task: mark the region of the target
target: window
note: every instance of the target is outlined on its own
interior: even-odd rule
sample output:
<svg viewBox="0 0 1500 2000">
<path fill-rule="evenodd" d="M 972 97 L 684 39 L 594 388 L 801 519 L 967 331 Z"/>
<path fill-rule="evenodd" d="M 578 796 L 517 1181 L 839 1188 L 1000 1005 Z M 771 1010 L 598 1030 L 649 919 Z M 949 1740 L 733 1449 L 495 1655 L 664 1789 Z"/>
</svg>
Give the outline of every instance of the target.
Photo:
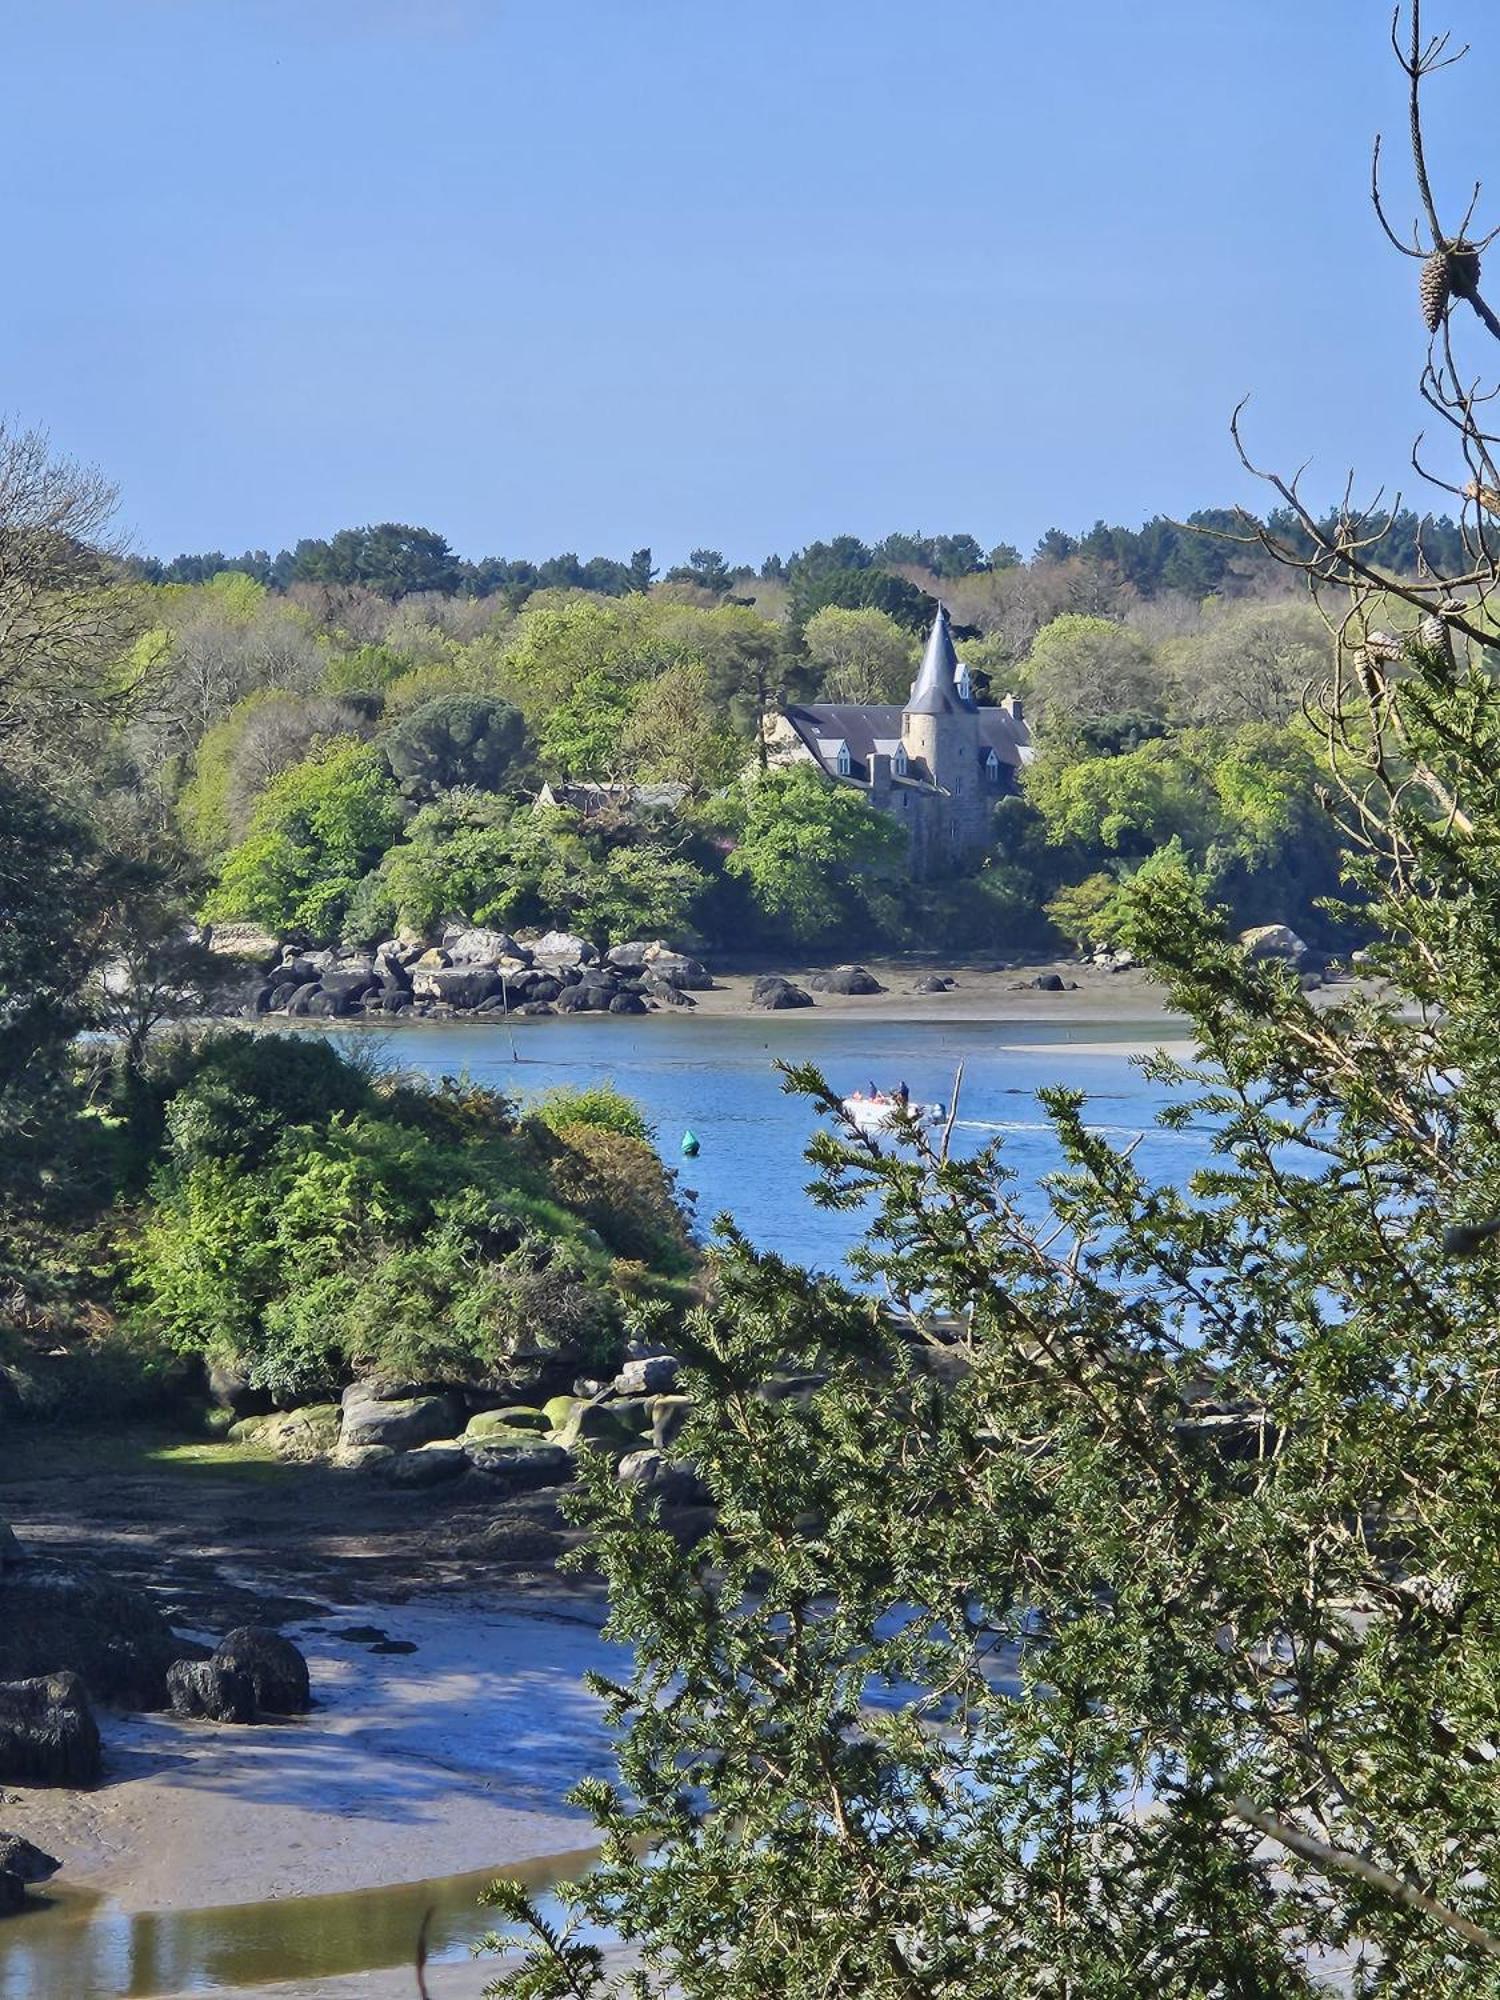
<svg viewBox="0 0 1500 2000">
<path fill-rule="evenodd" d="M 852 770 L 852 761 L 847 743 L 840 742 L 836 758 L 836 767 L 838 774 L 842 777 L 850 777 Z"/>
<path fill-rule="evenodd" d="M 892 768 L 894 775 L 905 778 L 909 769 L 909 761 L 905 750 L 904 743 L 898 743 L 894 752 L 892 760 Z"/>
<path fill-rule="evenodd" d="M 992 781 L 998 779 L 1000 772 L 1000 764 L 995 752 L 992 747 L 987 753 L 984 764 L 986 776 Z"/>
<path fill-rule="evenodd" d="M 965 703 L 971 702 L 973 698 L 971 678 L 967 666 L 960 662 L 956 674 L 955 681 L 956 691 L 960 700 Z"/>
</svg>

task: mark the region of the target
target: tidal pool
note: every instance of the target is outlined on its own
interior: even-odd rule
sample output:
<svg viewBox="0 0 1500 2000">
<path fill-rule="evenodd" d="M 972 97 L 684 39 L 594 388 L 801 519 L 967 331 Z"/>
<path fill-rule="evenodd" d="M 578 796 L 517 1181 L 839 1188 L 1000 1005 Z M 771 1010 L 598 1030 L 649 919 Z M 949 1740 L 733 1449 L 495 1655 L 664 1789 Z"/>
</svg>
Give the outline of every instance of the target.
<svg viewBox="0 0 1500 2000">
<path fill-rule="evenodd" d="M 498 1872 L 540 1895 L 588 1870 L 595 1852 L 581 1850 L 493 1869 L 371 1889 L 170 1912 L 128 1914 L 104 1896 L 61 1888 L 0 1927 L 0 2000 L 161 2000 L 170 1996 L 241 1994 L 281 1981 L 316 1981 L 414 1963 L 422 1918 L 431 1910 L 427 1944 L 433 1963 L 467 1960 L 473 1943 L 496 1925 L 478 1898 Z"/>
</svg>

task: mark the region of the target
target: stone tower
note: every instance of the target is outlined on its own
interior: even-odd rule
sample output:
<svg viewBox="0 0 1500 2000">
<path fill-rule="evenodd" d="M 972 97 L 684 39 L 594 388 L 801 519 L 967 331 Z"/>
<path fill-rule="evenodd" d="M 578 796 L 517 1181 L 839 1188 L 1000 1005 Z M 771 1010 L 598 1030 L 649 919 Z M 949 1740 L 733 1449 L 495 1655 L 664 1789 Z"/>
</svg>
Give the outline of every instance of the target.
<svg viewBox="0 0 1500 2000">
<path fill-rule="evenodd" d="M 990 808 L 983 789 L 978 715 L 972 697 L 959 692 L 957 660 L 945 606 L 940 603 L 902 720 L 902 738 L 908 760 L 939 794 L 934 809 L 922 815 L 927 824 L 913 831 L 924 851 L 914 856 L 920 867 L 931 867 L 958 858 L 985 841 Z"/>
</svg>

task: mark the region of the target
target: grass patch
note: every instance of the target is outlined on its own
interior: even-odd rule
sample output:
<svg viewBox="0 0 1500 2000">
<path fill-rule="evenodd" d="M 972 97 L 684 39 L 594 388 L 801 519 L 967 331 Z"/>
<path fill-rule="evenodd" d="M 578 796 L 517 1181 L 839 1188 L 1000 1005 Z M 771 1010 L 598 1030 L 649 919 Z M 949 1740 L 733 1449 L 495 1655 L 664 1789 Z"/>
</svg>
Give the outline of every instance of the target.
<svg viewBox="0 0 1500 2000">
<path fill-rule="evenodd" d="M 148 1462 L 170 1470 L 188 1472 L 207 1471 L 254 1478 L 275 1478 L 296 1469 L 269 1448 L 251 1443 L 212 1440 L 149 1447 L 141 1455 Z"/>
</svg>

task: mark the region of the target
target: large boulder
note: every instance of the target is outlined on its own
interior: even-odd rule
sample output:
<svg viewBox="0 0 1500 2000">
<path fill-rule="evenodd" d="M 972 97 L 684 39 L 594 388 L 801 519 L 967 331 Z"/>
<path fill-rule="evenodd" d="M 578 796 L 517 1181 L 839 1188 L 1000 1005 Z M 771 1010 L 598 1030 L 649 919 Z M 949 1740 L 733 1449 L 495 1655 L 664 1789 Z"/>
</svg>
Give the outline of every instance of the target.
<svg viewBox="0 0 1500 2000">
<path fill-rule="evenodd" d="M 502 992 L 502 982 L 499 974 L 491 968 L 471 965 L 464 967 L 457 966 L 424 974 L 414 984 L 414 991 L 420 991 L 449 1005 L 460 1008 L 476 1007 Z"/>
<path fill-rule="evenodd" d="M 552 1004 L 557 1013 L 572 1013 L 590 1011 L 607 1011 L 612 994 L 598 985 L 577 983 L 563 987 Z"/>
<path fill-rule="evenodd" d="M 466 1457 L 475 1470 L 510 1492 L 523 1492 L 567 1483 L 574 1477 L 574 1463 L 571 1453 L 561 1445 L 534 1437 L 481 1441 L 465 1444 Z"/>
<path fill-rule="evenodd" d="M 256 1710 L 275 1715 L 303 1714 L 311 1705 L 309 1677 L 306 1660 L 297 1646 L 270 1627 L 252 1625 L 234 1629 L 220 1642 L 208 1664 L 243 1674 L 252 1686 Z"/>
<path fill-rule="evenodd" d="M 32 1885 L 49 1879 L 59 1871 L 61 1863 L 18 1834 L 0 1831 L 0 1872 L 13 1876 L 24 1885 Z"/>
<path fill-rule="evenodd" d="M 622 1397 L 654 1396 L 672 1390 L 676 1383 L 680 1365 L 675 1357 L 667 1354 L 626 1360 L 614 1380 L 615 1391 Z"/>
<path fill-rule="evenodd" d="M 294 1017 L 305 1017 L 310 1014 L 313 1004 L 321 995 L 321 985 L 314 979 L 297 987 L 284 1002 L 287 1015 Z"/>
<path fill-rule="evenodd" d="M 0 1781 L 39 1785 L 82 1786 L 97 1782 L 101 1766 L 100 1737 L 84 1684 L 76 1673 L 65 1671 L 0 1684 Z"/>
<path fill-rule="evenodd" d="M 769 1011 L 775 1011 L 813 1006 L 814 1002 L 808 993 L 784 977 L 777 975 L 763 975 L 754 981 L 751 1002 L 753 1007 Z"/>
<path fill-rule="evenodd" d="M 559 930 L 551 930 L 531 942 L 529 947 L 534 963 L 564 963 L 577 965 L 592 964 L 598 960 L 599 953 L 592 943 L 578 935 Z"/>
<path fill-rule="evenodd" d="M 216 1361 L 209 1364 L 207 1375 L 209 1397 L 217 1408 L 231 1412 L 236 1420 L 252 1416 L 269 1414 L 273 1406 L 269 1393 L 251 1383 L 245 1370 L 237 1364 L 225 1361 Z"/>
<path fill-rule="evenodd" d="M 166 1678 L 171 1712 L 179 1717 L 242 1724 L 254 1722 L 257 1711 L 256 1683 L 247 1669 L 212 1658 L 205 1660 L 182 1659 L 171 1664 Z"/>
<path fill-rule="evenodd" d="M 642 1491 L 668 1504 L 705 1505 L 711 1497 L 692 1465 L 675 1462 L 656 1449 L 642 1449 L 621 1457 L 615 1470 L 619 1484 Z"/>
<path fill-rule="evenodd" d="M 1241 932 L 1239 942 L 1251 959 L 1276 959 L 1296 965 L 1307 955 L 1309 948 L 1296 932 L 1285 924 L 1270 924 L 1251 928 Z"/>
<path fill-rule="evenodd" d="M 545 1411 L 529 1406 L 507 1406 L 477 1413 L 470 1418 L 460 1441 L 465 1445 L 495 1441 L 512 1441 L 519 1435 L 542 1436 L 552 1427 Z"/>
<path fill-rule="evenodd" d="M 622 991 L 613 995 L 607 1002 L 607 1008 L 610 1013 L 618 1015 L 644 1015 L 648 1010 L 646 1001 L 638 992 Z"/>
<path fill-rule="evenodd" d="M 696 1005 L 690 994 L 681 990 L 671 983 L 648 972 L 641 984 L 641 990 L 646 997 L 660 1006 L 682 1009 L 690 1009 Z"/>
<path fill-rule="evenodd" d="M 397 1453 L 374 1469 L 378 1478 L 396 1488 L 425 1488 L 438 1485 L 460 1476 L 469 1469 L 469 1460 L 462 1444 L 454 1439 L 427 1444 L 412 1450 Z"/>
<path fill-rule="evenodd" d="M 453 1437 L 460 1426 L 460 1414 L 447 1396 L 415 1396 L 405 1399 L 377 1399 L 373 1396 L 353 1397 L 345 1393 L 339 1444 L 343 1449 L 364 1445 L 383 1445 L 401 1451 L 435 1440 Z"/>
<path fill-rule="evenodd" d="M 322 992 L 327 996 L 339 999 L 349 1005 L 380 984 L 378 977 L 370 965 L 356 965 L 347 967 L 331 968 L 323 973 L 321 983 Z"/>
<path fill-rule="evenodd" d="M 648 948 L 641 969 L 651 977 L 680 990 L 707 990 L 713 987 L 713 979 L 701 962 L 685 954 L 653 946 Z"/>
<path fill-rule="evenodd" d="M 857 965 L 840 967 L 816 973 L 809 978 L 808 985 L 814 990 L 843 995 L 872 995 L 882 993 L 885 989 L 866 968 Z"/>
<path fill-rule="evenodd" d="M 88 1571 L 65 1569 L 49 1563 L 35 1562 L 0 1572 L 0 1679 L 19 1681 L 65 1672 L 79 1676 L 94 1699 L 128 1708 L 155 1709 L 166 1706 L 166 1668 L 185 1650 L 150 1597 L 140 1590 Z"/>
<path fill-rule="evenodd" d="M 204 932 L 204 943 L 213 954 L 249 963 L 268 971 L 277 965 L 282 950 L 281 941 L 272 933 L 251 922 L 216 924 Z"/>
<path fill-rule="evenodd" d="M 513 936 L 503 932 L 477 927 L 459 932 L 445 941 L 445 947 L 454 966 L 482 966 L 494 968 L 503 960 L 516 960 L 524 955 Z"/>
<path fill-rule="evenodd" d="M 338 1445 L 341 1433 L 341 1411 L 337 1405 L 321 1404 L 241 1420 L 230 1427 L 229 1435 L 232 1441 L 262 1446 L 291 1462 L 310 1463 L 329 1456 Z"/>
</svg>

